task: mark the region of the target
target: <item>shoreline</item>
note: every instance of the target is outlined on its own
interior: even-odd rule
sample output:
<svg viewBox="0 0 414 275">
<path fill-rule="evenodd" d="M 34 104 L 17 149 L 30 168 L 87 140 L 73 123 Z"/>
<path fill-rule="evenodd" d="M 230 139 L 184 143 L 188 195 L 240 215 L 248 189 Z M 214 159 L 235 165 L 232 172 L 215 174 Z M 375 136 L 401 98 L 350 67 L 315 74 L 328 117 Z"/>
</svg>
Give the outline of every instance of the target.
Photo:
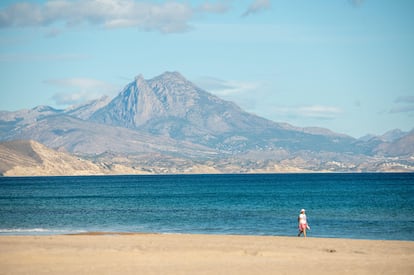
<svg viewBox="0 0 414 275">
<path fill-rule="evenodd" d="M 211 233 L 201 232 L 191 233 L 193 232 L 168 232 L 146 231 L 96 231 L 76 230 L 72 231 L 63 229 L 61 230 L 35 228 L 33 229 L 18 229 L 14 232 L 10 231 L 4 232 L 0 231 L 0 237 L 40 237 L 63 236 L 123 236 L 146 235 L 186 235 L 190 236 L 194 235 L 213 236 L 220 236 L 263 237 L 288 238 L 299 238 L 295 234 L 287 235 L 259 234 L 218 233 L 216 232 Z M 406 242 L 410 242 L 414 243 L 414 239 L 401 239 L 367 238 L 350 237 L 342 236 L 338 237 L 334 236 L 318 236 L 310 235 L 306 238 L 315 239 L 349 240 L 364 241 Z M 303 239 L 303 236 L 299 237 Z"/>
<path fill-rule="evenodd" d="M 307 238 L 272 236 L 230 235 L 182 234 L 163 234 L 132 232 L 87 232 L 78 234 L 62 235 L 0 236 L 0 274 L 161 274 L 296 274 L 302 271 L 311 274 L 412 274 L 414 270 L 414 242 L 410 241 L 346 239 L 336 238 Z"/>
<path fill-rule="evenodd" d="M 36 230 L 41 230 L 37 233 L 28 233 L 26 232 L 14 233 L 10 232 L 4 233 L 0 233 L 0 237 L 40 237 L 63 236 L 123 236 L 146 235 L 186 235 L 190 236 L 194 235 L 213 236 L 228 236 L 255 237 L 264 237 L 287 238 L 300 238 L 295 235 L 296 234 L 288 235 L 255 234 L 219 233 L 209 233 L 199 232 L 195 233 L 187 232 L 172 232 L 130 231 L 90 231 L 76 230 L 72 232 L 64 230 L 57 230 L 59 233 L 50 230 L 51 233 L 46 233 L 50 231 L 44 229 L 32 229 L 36 232 Z M 310 235 L 306 238 L 311 239 L 322 239 L 343 240 L 369 241 L 400 242 L 410 242 L 414 243 L 414 238 L 413 240 L 405 239 L 391 239 L 369 238 L 343 237 L 345 236 L 338 237 L 330 236 L 318 236 Z M 303 236 L 299 237 L 303 239 Z"/>
</svg>

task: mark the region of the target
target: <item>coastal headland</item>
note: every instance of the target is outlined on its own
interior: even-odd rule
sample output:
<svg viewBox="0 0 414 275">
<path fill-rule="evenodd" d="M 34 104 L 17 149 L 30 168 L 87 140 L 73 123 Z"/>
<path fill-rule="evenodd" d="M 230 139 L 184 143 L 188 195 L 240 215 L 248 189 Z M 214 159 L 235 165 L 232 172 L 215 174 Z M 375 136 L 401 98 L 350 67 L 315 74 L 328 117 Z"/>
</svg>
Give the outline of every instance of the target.
<svg viewBox="0 0 414 275">
<path fill-rule="evenodd" d="M 406 241 L 395 241 L 313 238 L 261 236 L 176 234 L 113 233 L 94 232 L 76 235 L 24 236 L 0 236 L 0 274 L 304 274 L 414 274 L 414 242 Z"/>
</svg>

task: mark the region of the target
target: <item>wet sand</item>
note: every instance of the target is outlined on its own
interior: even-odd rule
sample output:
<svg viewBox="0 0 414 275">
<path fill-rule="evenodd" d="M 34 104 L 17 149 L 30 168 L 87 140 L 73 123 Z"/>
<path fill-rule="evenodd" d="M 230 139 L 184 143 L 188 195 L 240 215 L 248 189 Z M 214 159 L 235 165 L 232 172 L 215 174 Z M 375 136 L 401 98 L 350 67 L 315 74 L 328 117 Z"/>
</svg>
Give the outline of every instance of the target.
<svg viewBox="0 0 414 275">
<path fill-rule="evenodd" d="M 340 239 L 307 238 L 263 236 L 152 234 L 111 234 L 99 232 L 86 233 L 88 234 L 43 236 L 0 236 L 0 274 L 256 274 L 391 274 L 414 274 L 414 242 Z"/>
</svg>

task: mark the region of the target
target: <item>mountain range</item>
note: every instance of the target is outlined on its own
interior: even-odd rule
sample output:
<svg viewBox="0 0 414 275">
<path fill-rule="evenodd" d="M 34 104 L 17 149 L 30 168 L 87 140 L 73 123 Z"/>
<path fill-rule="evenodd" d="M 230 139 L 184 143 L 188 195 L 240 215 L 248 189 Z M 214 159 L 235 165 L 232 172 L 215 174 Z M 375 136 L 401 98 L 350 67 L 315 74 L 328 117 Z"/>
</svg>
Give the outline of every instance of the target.
<svg viewBox="0 0 414 275">
<path fill-rule="evenodd" d="M 32 109 L 12 112 L 0 111 L 0 141 L 31 140 L 38 142 L 56 151 L 68 153 L 102 167 L 114 167 L 118 165 L 131 168 L 130 173 L 220 173 L 255 172 L 303 172 L 326 171 L 346 172 L 381 171 L 414 171 L 414 131 L 406 132 L 393 130 L 381 136 L 368 136 L 358 139 L 326 129 L 313 127 L 307 128 L 296 127 L 286 123 L 278 123 L 244 111 L 234 103 L 223 100 L 188 81 L 179 72 L 168 72 L 146 81 L 141 74 L 131 82 L 114 98 L 104 97 L 79 106 L 73 106 L 64 110 L 58 110 L 48 106 L 38 106 Z"/>
</svg>

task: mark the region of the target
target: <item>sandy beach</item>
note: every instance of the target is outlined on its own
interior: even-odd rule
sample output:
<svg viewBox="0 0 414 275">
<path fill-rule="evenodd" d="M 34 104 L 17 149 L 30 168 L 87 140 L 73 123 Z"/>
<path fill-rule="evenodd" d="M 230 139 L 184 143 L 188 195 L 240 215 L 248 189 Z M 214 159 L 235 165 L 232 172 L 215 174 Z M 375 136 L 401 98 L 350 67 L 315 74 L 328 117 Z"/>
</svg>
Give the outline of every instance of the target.
<svg viewBox="0 0 414 275">
<path fill-rule="evenodd" d="M 0 236 L 0 274 L 7 274 L 299 274 L 414 274 L 414 242 L 310 238 L 257 236 L 146 234 L 117 234 L 90 233 L 81 235 L 27 236 Z"/>
</svg>

